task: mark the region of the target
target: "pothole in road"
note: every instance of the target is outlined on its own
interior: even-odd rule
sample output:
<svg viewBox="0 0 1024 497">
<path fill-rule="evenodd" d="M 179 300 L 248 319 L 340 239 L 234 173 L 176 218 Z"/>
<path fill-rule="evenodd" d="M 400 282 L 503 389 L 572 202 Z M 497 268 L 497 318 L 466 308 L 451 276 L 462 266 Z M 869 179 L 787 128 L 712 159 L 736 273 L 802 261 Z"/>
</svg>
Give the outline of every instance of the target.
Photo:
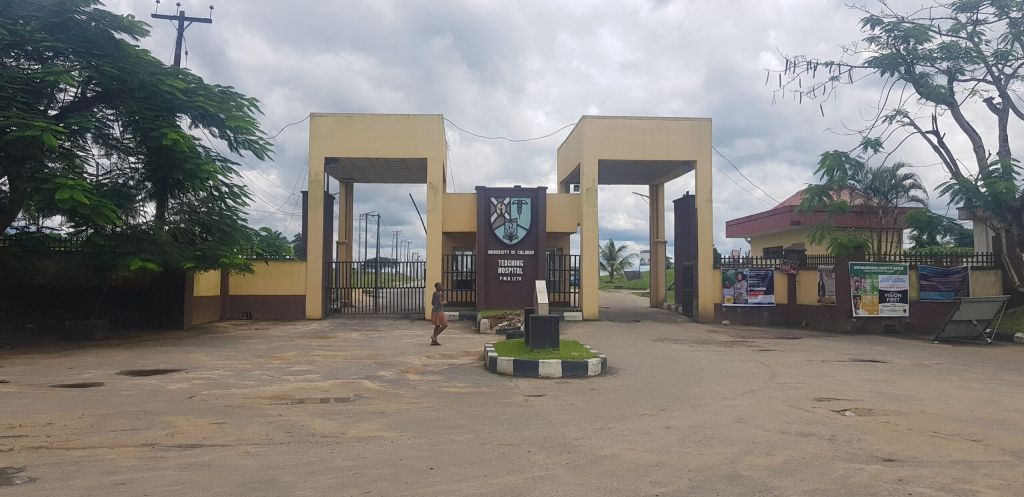
<svg viewBox="0 0 1024 497">
<path fill-rule="evenodd" d="M 847 401 L 854 401 L 855 399 L 842 398 L 828 397 L 815 397 L 813 400 L 817 402 L 826 402 Z"/>
<path fill-rule="evenodd" d="M 776 336 L 772 337 L 769 337 L 769 339 L 784 340 L 798 340 L 803 339 L 803 337 L 791 336 Z"/>
<path fill-rule="evenodd" d="M 764 348 L 762 349 L 756 349 L 756 351 L 761 352 L 773 352 L 778 350 L 776 349 Z"/>
<path fill-rule="evenodd" d="M 882 360 L 875 359 L 855 358 L 848 359 L 827 361 L 829 362 L 846 363 L 869 363 L 886 364 L 889 362 Z"/>
<path fill-rule="evenodd" d="M 353 402 L 362 398 L 358 394 L 346 397 L 318 397 L 300 398 L 287 401 L 276 404 L 277 405 L 311 405 L 334 404 L 344 404 Z"/>
<path fill-rule="evenodd" d="M 547 395 L 545 394 L 524 394 L 523 397 L 532 398 L 537 398 L 544 397 Z"/>
<path fill-rule="evenodd" d="M 55 388 L 60 388 L 79 389 L 99 387 L 105 386 L 105 382 L 79 382 L 75 383 L 60 384 L 50 385 L 50 387 Z"/>
<path fill-rule="evenodd" d="M 185 369 L 131 369 L 127 370 L 122 370 L 117 372 L 116 375 L 135 377 L 145 377 L 163 375 L 179 372 L 186 371 Z"/>
<path fill-rule="evenodd" d="M 25 469 L 24 467 L 0 467 L 0 487 L 7 486 L 14 486 L 34 482 L 38 479 L 28 476 L 22 475 Z"/>
<path fill-rule="evenodd" d="M 869 416 L 877 414 L 874 409 L 864 408 L 846 408 L 844 409 L 840 409 L 832 410 L 830 411 L 839 415 L 848 417 L 865 416 Z"/>
</svg>

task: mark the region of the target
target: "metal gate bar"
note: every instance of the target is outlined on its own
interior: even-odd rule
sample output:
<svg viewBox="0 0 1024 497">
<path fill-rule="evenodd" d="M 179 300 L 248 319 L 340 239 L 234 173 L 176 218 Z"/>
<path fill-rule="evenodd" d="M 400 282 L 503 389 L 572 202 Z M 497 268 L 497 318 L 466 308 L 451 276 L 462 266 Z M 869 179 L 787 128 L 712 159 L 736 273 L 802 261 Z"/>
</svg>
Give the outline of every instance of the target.
<svg viewBox="0 0 1024 497">
<path fill-rule="evenodd" d="M 383 260 L 379 264 L 372 260 L 359 262 L 353 261 L 328 262 L 328 307 L 333 314 L 354 315 L 405 315 L 424 314 L 425 269 L 426 261 L 412 262 L 399 262 Z"/>
</svg>

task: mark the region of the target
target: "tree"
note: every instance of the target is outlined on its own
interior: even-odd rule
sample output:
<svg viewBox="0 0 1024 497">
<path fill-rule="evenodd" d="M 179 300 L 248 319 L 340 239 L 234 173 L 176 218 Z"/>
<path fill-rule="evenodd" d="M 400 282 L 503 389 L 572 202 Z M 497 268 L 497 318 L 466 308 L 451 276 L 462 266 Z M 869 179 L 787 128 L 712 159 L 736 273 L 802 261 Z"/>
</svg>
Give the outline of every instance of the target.
<svg viewBox="0 0 1024 497">
<path fill-rule="evenodd" d="M 377 269 L 386 270 L 390 269 L 394 270 L 399 267 L 398 259 L 382 256 L 367 259 L 361 264 L 361 268 L 365 271 L 372 271 Z"/>
<path fill-rule="evenodd" d="M 296 233 L 293 237 L 290 243 L 291 243 L 292 250 L 295 257 L 301 260 L 305 260 L 306 256 L 306 246 L 305 242 L 301 233 Z"/>
<path fill-rule="evenodd" d="M 599 265 L 601 270 L 605 272 L 609 275 L 609 282 L 614 282 L 616 274 L 624 276 L 624 271 L 628 268 L 632 266 L 632 261 L 637 258 L 636 254 L 626 254 L 627 245 L 616 245 L 614 240 L 610 239 L 605 244 L 600 246 Z"/>
<path fill-rule="evenodd" d="M 130 16 L 121 16 L 102 9 L 98 0 L 0 0 L 0 174 L 0 234 L 12 228 L 28 229 L 46 219 L 60 224 L 64 231 L 89 239 L 84 249 L 118 267 L 247 269 L 250 265 L 240 254 L 252 238 L 242 213 L 250 197 L 236 170 L 237 164 L 214 148 L 213 139 L 223 142 L 230 154 L 249 154 L 258 159 L 268 159 L 271 149 L 255 117 L 260 113 L 257 101 L 225 86 L 209 84 L 191 72 L 167 66 L 134 43 L 149 34 L 148 25 Z M 204 134 L 210 144 L 205 143 L 192 132 Z"/>
<path fill-rule="evenodd" d="M 842 85 L 853 85 L 868 78 L 879 78 L 883 82 L 878 108 L 860 131 L 860 147 L 886 159 L 907 140 L 914 137 L 927 145 L 949 176 L 939 192 L 985 220 L 999 236 L 1004 266 L 1019 292 L 1024 289 L 1024 197 L 1018 160 L 1012 153 L 1009 124 L 1024 121 L 1024 110 L 1020 101 L 1024 59 L 1024 3 L 1017 0 L 938 0 L 910 12 L 898 12 L 883 0 L 875 11 L 855 6 L 863 15 L 859 24 L 865 36 L 860 42 L 843 47 L 841 59 L 816 59 L 801 55 L 786 57 L 784 70 L 778 71 L 778 96 L 819 101 L 820 111 Z M 970 144 L 969 150 L 956 150 L 950 145 L 961 139 Z"/>
<path fill-rule="evenodd" d="M 284 234 L 268 227 L 263 227 L 253 231 L 253 240 L 251 256 L 257 259 L 273 259 L 290 258 L 294 256 L 292 245 Z"/>
<path fill-rule="evenodd" d="M 964 227 L 954 219 L 928 210 L 921 209 L 908 213 L 906 221 L 911 230 L 909 238 L 914 244 L 913 249 L 918 250 L 930 247 L 969 247 L 973 249 L 973 235 L 972 231 Z"/>
<path fill-rule="evenodd" d="M 927 207 L 927 191 L 916 174 L 904 170 L 909 166 L 901 161 L 890 165 L 869 166 L 863 159 L 841 151 L 832 151 L 822 154 L 816 173 L 821 183 L 808 186 L 802 196 L 799 210 L 804 211 L 826 211 L 830 218 L 825 222 L 815 225 L 810 234 L 811 243 L 826 244 L 833 255 L 849 255 L 854 252 L 861 251 L 879 254 L 890 254 L 902 251 L 902 225 L 905 208 L 909 206 Z M 833 224 L 834 217 L 856 211 L 865 223 L 865 228 L 841 230 Z"/>
</svg>

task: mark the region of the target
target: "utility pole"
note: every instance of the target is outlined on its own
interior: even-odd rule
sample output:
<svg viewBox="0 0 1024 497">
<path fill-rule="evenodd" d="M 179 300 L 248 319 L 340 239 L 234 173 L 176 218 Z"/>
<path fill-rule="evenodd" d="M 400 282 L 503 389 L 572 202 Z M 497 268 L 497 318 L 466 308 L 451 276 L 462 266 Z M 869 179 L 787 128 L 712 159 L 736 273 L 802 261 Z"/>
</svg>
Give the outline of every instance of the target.
<svg viewBox="0 0 1024 497">
<path fill-rule="evenodd" d="M 402 232 L 399 230 L 392 230 L 393 238 L 392 247 L 392 256 L 396 261 L 399 257 L 398 250 L 399 240 L 399 236 Z"/>
<path fill-rule="evenodd" d="M 359 253 L 358 247 L 360 246 L 361 240 L 359 239 L 362 235 L 362 231 L 363 217 L 361 214 L 358 218 L 358 227 L 356 233 L 357 240 L 355 254 L 355 259 L 358 259 Z"/>
<path fill-rule="evenodd" d="M 376 236 L 375 259 L 374 268 L 375 266 L 374 279 L 374 314 L 379 314 L 379 288 L 380 262 L 380 254 L 379 250 L 380 246 L 380 214 L 376 213 Z"/>
<path fill-rule="evenodd" d="M 177 31 L 173 64 L 176 67 L 181 68 L 181 54 L 185 31 L 194 23 L 212 24 L 212 13 L 215 8 L 211 4 L 209 8 L 209 14 L 207 18 L 187 17 L 185 11 L 180 9 L 181 3 L 177 1 L 176 6 L 178 9 L 175 15 L 168 15 L 156 13 L 151 14 L 151 18 L 167 20 L 177 21 L 176 31 Z M 157 10 L 159 9 L 160 0 L 156 0 Z"/>
</svg>

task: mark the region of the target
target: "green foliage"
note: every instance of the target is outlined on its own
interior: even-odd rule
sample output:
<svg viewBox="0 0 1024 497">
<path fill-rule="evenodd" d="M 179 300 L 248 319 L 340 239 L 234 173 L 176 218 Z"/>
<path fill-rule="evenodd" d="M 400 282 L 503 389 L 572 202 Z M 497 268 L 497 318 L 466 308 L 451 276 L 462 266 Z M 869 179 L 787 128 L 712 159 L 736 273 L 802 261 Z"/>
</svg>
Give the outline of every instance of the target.
<svg viewBox="0 0 1024 497">
<path fill-rule="evenodd" d="M 813 227 L 809 237 L 812 243 L 826 245 L 832 255 L 847 256 L 860 253 L 886 254 L 902 250 L 901 209 L 909 206 L 927 207 L 927 192 L 919 177 L 914 173 L 905 170 L 910 166 L 902 161 L 887 165 L 871 166 L 861 157 L 835 150 L 822 153 L 816 173 L 820 183 L 810 185 L 804 190 L 798 210 L 802 212 L 825 212 L 829 218 Z M 861 229 L 840 228 L 835 226 L 836 217 L 853 212 L 859 213 L 864 225 Z"/>
<path fill-rule="evenodd" d="M 964 247 L 940 245 L 932 245 L 934 246 L 916 247 L 912 247 L 904 251 L 908 254 L 915 255 L 928 255 L 937 256 L 958 255 L 969 256 L 975 254 L 975 249 L 972 247 Z"/>
<path fill-rule="evenodd" d="M 305 260 L 306 256 L 306 245 L 301 233 L 296 233 L 293 237 L 290 243 L 292 248 L 293 253 L 296 258 L 301 260 Z"/>
<path fill-rule="evenodd" d="M 0 147 L 0 231 L 35 229 L 45 222 L 60 223 L 64 231 L 88 240 L 82 251 L 92 251 L 106 266 L 138 271 L 159 268 L 231 269 L 246 270 L 250 265 L 240 254 L 253 240 L 242 213 L 250 197 L 240 180 L 236 163 L 208 146 L 191 132 L 204 133 L 223 142 L 232 154 L 246 153 L 260 160 L 270 157 L 270 145 L 259 128 L 257 101 L 225 86 L 209 84 L 189 71 L 167 66 L 134 43 L 149 34 L 149 26 L 135 18 L 111 13 L 95 0 L 0 0 Z"/>
<path fill-rule="evenodd" d="M 631 266 L 633 260 L 637 258 L 637 254 L 626 254 L 627 246 L 623 245 L 616 245 L 614 240 L 608 240 L 605 244 L 600 246 L 599 261 L 600 270 L 608 274 L 610 282 L 614 282 L 616 275 L 624 276 L 624 271 Z"/>
<path fill-rule="evenodd" d="M 512 357 L 522 359 L 530 359 L 534 360 L 549 359 L 574 360 L 583 360 L 597 357 L 576 340 L 560 340 L 560 349 L 548 349 L 533 351 L 520 339 L 498 341 L 494 343 L 495 352 L 501 357 Z"/>
<path fill-rule="evenodd" d="M 257 259 L 275 259 L 292 258 L 294 254 L 292 245 L 284 234 L 268 227 L 263 227 L 253 231 L 253 243 L 250 257 Z"/>
<path fill-rule="evenodd" d="M 370 258 L 361 263 L 361 269 L 365 271 L 371 271 L 377 269 L 378 267 L 382 270 L 393 269 L 397 269 L 399 266 L 397 258 L 381 257 Z"/>
<path fill-rule="evenodd" d="M 718 251 L 717 247 L 713 247 L 713 263 L 714 267 L 720 267 L 721 265 L 722 260 L 722 256 L 720 252 Z"/>
<path fill-rule="evenodd" d="M 973 235 L 972 231 L 964 227 L 954 219 L 933 212 L 929 210 L 922 209 L 909 212 L 905 219 L 911 230 L 910 239 L 914 244 L 914 248 L 921 249 L 928 247 L 966 247 L 973 250 Z"/>
</svg>

